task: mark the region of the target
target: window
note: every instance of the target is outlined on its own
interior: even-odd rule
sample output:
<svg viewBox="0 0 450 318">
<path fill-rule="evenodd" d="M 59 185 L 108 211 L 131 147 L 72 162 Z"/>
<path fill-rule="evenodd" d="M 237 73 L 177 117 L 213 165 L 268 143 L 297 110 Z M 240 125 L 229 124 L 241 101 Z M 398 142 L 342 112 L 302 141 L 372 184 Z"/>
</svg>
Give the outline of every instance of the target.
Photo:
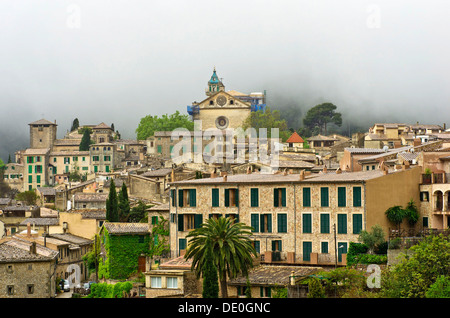
<svg viewBox="0 0 450 318">
<path fill-rule="evenodd" d="M 157 146 L 157 151 L 158 153 L 162 153 L 162 146 L 160 145 Z"/>
<path fill-rule="evenodd" d="M 74 157 L 72 158 L 74 162 L 77 161 L 78 161 L 78 157 Z"/>
<path fill-rule="evenodd" d="M 308 213 L 304 213 L 303 215 L 302 213 L 302 229 L 303 233 L 312 233 L 312 214 Z"/>
<path fill-rule="evenodd" d="M 32 183 L 33 182 L 32 179 L 32 175 L 29 175 L 28 178 L 28 183 Z"/>
<path fill-rule="evenodd" d="M 422 223 L 424 228 L 428 228 L 429 224 L 428 226 L 428 217 L 423 217 L 422 219 Z"/>
<path fill-rule="evenodd" d="M 272 251 L 275 252 L 281 252 L 282 250 L 282 240 L 275 240 L 273 241 L 272 242 Z"/>
<path fill-rule="evenodd" d="M 157 225 L 158 223 L 158 216 L 152 216 L 151 219 L 151 224 L 153 225 Z"/>
<path fill-rule="evenodd" d="M 259 232 L 259 215 L 257 214 L 251 214 L 251 222 L 252 232 Z"/>
<path fill-rule="evenodd" d="M 196 205 L 196 189 L 188 189 L 182 190 L 184 189 L 179 189 L 178 197 L 179 201 L 179 207 L 183 207 L 184 205 L 185 202 L 186 204 L 186 206 L 195 207 Z"/>
<path fill-rule="evenodd" d="M 303 242 L 303 261 L 309 261 L 311 260 L 310 255 L 312 251 L 312 242 L 305 242 L 307 241 Z"/>
<path fill-rule="evenodd" d="M 286 188 L 275 188 L 274 191 L 274 207 L 286 207 Z"/>
<path fill-rule="evenodd" d="M 277 220 L 278 232 L 281 233 L 287 233 L 287 214 L 283 213 L 284 214 L 278 214 L 277 216 Z"/>
<path fill-rule="evenodd" d="M 328 253 L 328 242 L 321 242 L 321 253 L 326 254 Z"/>
<path fill-rule="evenodd" d="M 178 281 L 177 277 L 167 277 L 167 288 L 175 289 L 178 288 Z"/>
<path fill-rule="evenodd" d="M 420 193 L 420 201 L 424 202 L 424 201 L 428 202 L 429 200 L 429 192 L 427 191 L 423 191 L 421 192 Z"/>
<path fill-rule="evenodd" d="M 28 168 L 28 172 L 29 174 L 33 173 L 32 170 L 32 165 L 29 165 Z"/>
<path fill-rule="evenodd" d="M 239 206 L 239 193 L 238 189 L 225 189 L 224 196 L 225 194 L 225 207 L 235 207 Z"/>
<path fill-rule="evenodd" d="M 219 207 L 219 189 L 212 189 L 211 193 L 212 195 L 212 207 Z"/>
<path fill-rule="evenodd" d="M 321 187 L 321 207 L 328 207 L 329 205 L 329 188 L 327 187 Z"/>
<path fill-rule="evenodd" d="M 252 244 L 258 254 L 260 254 L 260 241 L 255 240 L 255 241 L 252 242 Z"/>
<path fill-rule="evenodd" d="M 171 191 L 171 195 L 172 205 L 174 208 L 176 205 L 176 190 L 172 189 Z"/>
<path fill-rule="evenodd" d="M 320 215 L 320 233 L 325 234 L 330 233 L 330 215 L 328 214 L 323 213 L 321 214 Z"/>
<path fill-rule="evenodd" d="M 70 164 L 70 158 L 68 157 L 64 157 L 64 164 Z"/>
<path fill-rule="evenodd" d="M 161 277 L 151 277 L 151 288 L 161 288 L 162 286 L 161 281 L 162 281 Z"/>
<path fill-rule="evenodd" d="M 111 156 L 104 156 L 104 161 L 111 161 Z"/>
<path fill-rule="evenodd" d="M 311 190 L 308 186 L 307 188 L 303 188 L 303 207 L 310 207 L 311 205 Z"/>
<path fill-rule="evenodd" d="M 186 239 L 179 239 L 179 248 L 180 252 L 181 250 L 185 250 L 186 248 Z"/>
<path fill-rule="evenodd" d="M 346 205 L 346 188 L 344 187 L 338 187 L 338 207 L 345 207 Z"/>
<path fill-rule="evenodd" d="M 338 214 L 337 217 L 337 233 L 340 234 L 347 234 L 347 215 L 345 214 Z"/>
<path fill-rule="evenodd" d="M 27 293 L 29 294 L 33 294 L 34 292 L 34 285 L 32 284 L 28 284 L 27 287 Z"/>
<path fill-rule="evenodd" d="M 269 287 L 260 287 L 260 297 L 264 297 L 269 298 L 271 297 L 271 288 Z"/>
<path fill-rule="evenodd" d="M 36 180 L 37 183 L 40 183 L 41 181 L 41 176 L 39 175 L 37 175 Z"/>
<path fill-rule="evenodd" d="M 362 229 L 362 214 L 353 214 L 353 234 L 359 234 Z"/>
<path fill-rule="evenodd" d="M 259 205 L 259 189 L 257 188 L 252 188 L 250 189 L 251 191 L 251 207 L 258 207 Z"/>
<path fill-rule="evenodd" d="M 12 285 L 8 285 L 7 288 L 7 295 L 14 295 L 14 286 Z"/>
<path fill-rule="evenodd" d="M 202 214 L 178 214 L 178 231 L 186 231 L 194 229 L 199 228 L 203 222 L 202 219 Z"/>
<path fill-rule="evenodd" d="M 271 233 L 272 231 L 272 215 L 270 214 L 260 214 L 260 231 L 263 233 Z"/>
<path fill-rule="evenodd" d="M 361 207 L 361 187 L 353 187 L 353 206 L 356 207 Z"/>
</svg>

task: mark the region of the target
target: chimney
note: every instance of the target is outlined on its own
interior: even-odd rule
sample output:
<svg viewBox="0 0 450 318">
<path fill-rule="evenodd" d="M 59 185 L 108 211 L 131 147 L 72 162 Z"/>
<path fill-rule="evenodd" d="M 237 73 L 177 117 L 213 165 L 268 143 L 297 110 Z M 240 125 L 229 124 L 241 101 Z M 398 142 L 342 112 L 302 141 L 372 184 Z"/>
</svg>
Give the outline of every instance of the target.
<svg viewBox="0 0 450 318">
<path fill-rule="evenodd" d="M 341 167 L 337 168 L 336 173 L 337 174 L 341 174 L 342 172 L 341 168 L 339 168 Z"/>
<path fill-rule="evenodd" d="M 283 175 L 287 175 L 287 169 L 284 169 L 283 174 Z"/>
<path fill-rule="evenodd" d="M 212 178 L 217 178 L 216 170 L 214 169 L 210 176 Z"/>
<path fill-rule="evenodd" d="M 300 173 L 299 178 L 302 182 L 305 178 L 305 170 L 301 170 Z"/>
<path fill-rule="evenodd" d="M 30 238 L 31 236 L 31 224 L 29 223 L 27 223 L 27 238 Z"/>
<path fill-rule="evenodd" d="M 30 253 L 32 254 L 36 254 L 36 242 L 31 242 L 30 249 Z"/>
<path fill-rule="evenodd" d="M 227 182 L 227 174 L 223 174 L 223 182 Z"/>
<path fill-rule="evenodd" d="M 323 173 L 327 173 L 327 166 L 325 165 L 324 164 Z"/>
<path fill-rule="evenodd" d="M 247 174 L 251 174 L 252 173 L 252 169 L 250 165 L 248 168 L 247 166 Z"/>
</svg>

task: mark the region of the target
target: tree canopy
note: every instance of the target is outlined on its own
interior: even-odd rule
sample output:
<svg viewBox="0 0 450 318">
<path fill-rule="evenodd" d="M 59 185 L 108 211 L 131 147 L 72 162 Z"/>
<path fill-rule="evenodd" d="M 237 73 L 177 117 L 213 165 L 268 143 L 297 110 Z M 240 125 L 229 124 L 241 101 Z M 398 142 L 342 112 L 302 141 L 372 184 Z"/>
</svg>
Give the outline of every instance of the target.
<svg viewBox="0 0 450 318">
<path fill-rule="evenodd" d="M 308 110 L 304 119 L 303 120 L 304 125 L 311 131 L 318 130 L 318 133 L 327 135 L 327 124 L 334 124 L 340 127 L 342 124 L 342 117 L 341 113 L 336 112 L 337 106 L 331 103 L 323 103 L 318 105 L 317 105 Z"/>
<path fill-rule="evenodd" d="M 115 184 L 113 178 L 111 181 L 109 195 L 106 201 L 106 220 L 110 222 L 118 222 L 119 220 L 118 207 L 118 199 Z"/>
<path fill-rule="evenodd" d="M 144 140 L 154 135 L 154 132 L 159 131 L 172 131 L 178 128 L 185 128 L 191 131 L 194 129 L 194 122 L 190 119 L 188 115 L 183 115 L 178 111 L 170 115 L 165 114 L 160 117 L 148 115 L 142 118 L 141 119 L 137 129 L 136 130 L 138 140 Z"/>
<path fill-rule="evenodd" d="M 82 151 L 89 151 L 89 147 L 91 143 L 90 135 L 90 131 L 88 129 L 84 129 L 83 134 L 83 136 L 79 146 L 79 150 Z"/>
<path fill-rule="evenodd" d="M 282 119 L 279 110 L 272 110 L 268 107 L 266 107 L 265 111 L 260 110 L 255 112 L 251 112 L 251 113 L 242 124 L 242 128 L 244 131 L 249 128 L 254 128 L 259 135 L 259 128 L 267 128 L 267 137 L 271 139 L 271 128 L 279 129 L 279 137 L 284 141 L 288 139 L 291 133 L 288 129 L 286 121 Z"/>
<path fill-rule="evenodd" d="M 71 132 L 78 129 L 79 127 L 79 122 L 78 118 L 75 118 L 73 121 L 72 125 L 70 130 Z"/>
</svg>

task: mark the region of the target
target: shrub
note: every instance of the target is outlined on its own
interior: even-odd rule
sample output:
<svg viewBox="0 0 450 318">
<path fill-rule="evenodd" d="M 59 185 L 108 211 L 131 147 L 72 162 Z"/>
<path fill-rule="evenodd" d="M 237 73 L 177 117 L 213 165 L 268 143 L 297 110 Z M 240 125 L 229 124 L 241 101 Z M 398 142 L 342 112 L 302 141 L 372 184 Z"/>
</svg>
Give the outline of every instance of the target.
<svg viewBox="0 0 450 318">
<path fill-rule="evenodd" d="M 450 278 L 442 275 L 437 278 L 437 279 L 429 288 L 425 294 L 426 298 L 450 298 Z"/>
</svg>

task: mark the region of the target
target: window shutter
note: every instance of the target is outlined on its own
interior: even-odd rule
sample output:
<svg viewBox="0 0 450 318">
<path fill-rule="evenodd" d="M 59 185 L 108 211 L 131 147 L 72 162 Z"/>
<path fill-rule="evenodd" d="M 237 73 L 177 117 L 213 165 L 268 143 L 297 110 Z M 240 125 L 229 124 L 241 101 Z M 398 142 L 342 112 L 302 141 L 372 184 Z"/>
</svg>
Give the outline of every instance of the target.
<svg viewBox="0 0 450 318">
<path fill-rule="evenodd" d="M 308 186 L 308 188 L 303 188 L 303 206 L 306 207 L 310 207 L 311 205 L 311 190 Z"/>
<path fill-rule="evenodd" d="M 353 234 L 359 234 L 362 229 L 362 214 L 353 214 Z"/>
<path fill-rule="evenodd" d="M 310 261 L 310 255 L 312 251 L 312 242 L 303 242 L 303 260 L 306 261 Z"/>
<path fill-rule="evenodd" d="M 235 192 L 235 203 L 236 207 L 239 207 L 239 189 L 236 189 Z"/>
<path fill-rule="evenodd" d="M 189 195 L 190 207 L 196 207 L 196 189 L 190 189 L 189 191 Z"/>
<path fill-rule="evenodd" d="M 321 207 L 328 207 L 329 205 L 329 200 L 328 187 L 321 187 Z"/>
<path fill-rule="evenodd" d="M 327 254 L 328 252 L 328 242 L 321 242 L 321 253 Z"/>
<path fill-rule="evenodd" d="M 202 223 L 203 223 L 202 216 L 202 214 L 195 214 L 194 217 L 194 227 L 195 229 L 200 228 Z"/>
<path fill-rule="evenodd" d="M 259 218 L 258 214 L 251 214 L 251 222 L 252 232 L 259 232 Z"/>
<path fill-rule="evenodd" d="M 268 233 L 271 233 L 272 231 L 272 216 L 271 214 L 267 214 L 267 224 L 268 222 L 267 227 Z"/>
<path fill-rule="evenodd" d="M 330 233 L 330 215 L 328 214 L 320 214 L 320 223 L 321 233 Z"/>
<path fill-rule="evenodd" d="M 286 188 L 284 188 L 282 189 L 281 190 L 282 195 L 281 200 L 281 205 L 284 207 L 286 207 Z"/>
<path fill-rule="evenodd" d="M 338 187 L 338 207 L 345 207 L 346 205 L 346 188 L 344 187 Z"/>
<path fill-rule="evenodd" d="M 278 192 L 279 194 L 279 190 L 278 188 L 274 188 L 273 194 L 274 198 L 274 207 L 278 207 L 279 205 L 279 197 Z"/>
<path fill-rule="evenodd" d="M 219 189 L 212 189 L 212 207 L 219 207 Z"/>
<path fill-rule="evenodd" d="M 345 214 L 338 214 L 338 234 L 347 234 L 347 215 Z"/>
<path fill-rule="evenodd" d="M 185 250 L 186 248 L 186 239 L 179 239 L 179 249 L 181 250 Z"/>
<path fill-rule="evenodd" d="M 264 216 L 262 213 L 260 216 L 260 223 L 261 233 L 264 233 L 265 231 L 265 223 Z"/>
<path fill-rule="evenodd" d="M 230 200 L 229 189 L 225 189 L 225 207 L 229 207 L 230 206 L 230 202 L 229 202 Z"/>
<path fill-rule="evenodd" d="M 184 231 L 184 215 L 182 214 L 178 214 L 178 231 Z"/>
<path fill-rule="evenodd" d="M 286 233 L 287 231 L 287 214 L 278 214 L 278 232 L 281 233 Z"/>
<path fill-rule="evenodd" d="M 258 207 L 259 201 L 259 197 L 258 188 L 252 188 L 251 191 L 251 207 Z"/>
<path fill-rule="evenodd" d="M 353 187 L 353 206 L 356 207 L 360 207 L 361 205 L 361 187 Z"/>
<path fill-rule="evenodd" d="M 311 215 L 312 214 L 303 214 L 303 233 L 310 233 L 312 232 Z"/>
<path fill-rule="evenodd" d="M 176 198 L 176 190 L 171 190 L 171 196 L 172 202 L 172 206 L 176 206 L 176 200 L 175 202 Z"/>
<path fill-rule="evenodd" d="M 179 189 L 181 190 L 178 190 L 178 200 L 179 198 L 178 203 L 179 207 L 183 207 L 183 190 Z"/>
</svg>

